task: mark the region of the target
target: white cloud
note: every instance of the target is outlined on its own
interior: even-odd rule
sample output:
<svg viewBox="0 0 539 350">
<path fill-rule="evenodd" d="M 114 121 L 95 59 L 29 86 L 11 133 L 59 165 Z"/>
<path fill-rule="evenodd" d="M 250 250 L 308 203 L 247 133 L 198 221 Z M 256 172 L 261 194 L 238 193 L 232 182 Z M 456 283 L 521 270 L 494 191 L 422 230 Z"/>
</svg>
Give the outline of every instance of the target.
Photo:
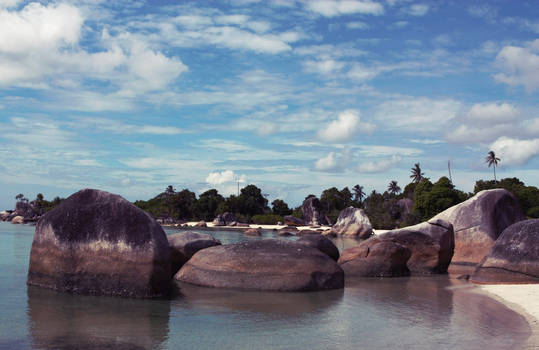
<svg viewBox="0 0 539 350">
<path fill-rule="evenodd" d="M 304 66 L 306 71 L 320 74 L 325 75 L 332 75 L 344 68 L 345 63 L 331 59 L 325 59 L 327 60 L 312 61 L 308 61 L 304 62 Z"/>
<path fill-rule="evenodd" d="M 326 17 L 331 17 L 354 14 L 358 13 L 374 15 L 380 15 L 384 13 L 384 7 L 379 3 L 368 0 L 307 0 L 303 2 L 307 9 L 313 12 Z"/>
<path fill-rule="evenodd" d="M 315 162 L 315 169 L 319 171 L 334 171 L 340 168 L 339 162 L 338 161 L 334 152 L 330 152 L 328 155 L 320 159 Z"/>
<path fill-rule="evenodd" d="M 246 183 L 246 175 L 237 176 L 232 170 L 226 170 L 221 172 L 215 172 L 211 173 L 207 176 L 205 180 L 207 184 L 214 185 L 219 185 L 227 183 L 235 182 Z"/>
<path fill-rule="evenodd" d="M 427 14 L 429 10 L 429 5 L 425 4 L 416 4 L 412 5 L 405 11 L 409 14 L 415 16 L 423 16 Z"/>
<path fill-rule="evenodd" d="M 510 122 L 517 118 L 519 113 L 516 107 L 507 103 L 480 103 L 472 106 L 466 115 L 466 120 L 476 122 L 482 124 L 488 125 L 494 123 L 505 123 Z"/>
<path fill-rule="evenodd" d="M 103 118 L 97 118 L 76 118 L 71 122 L 67 122 L 67 124 L 74 128 L 90 128 L 94 130 L 102 131 L 117 134 L 136 134 L 159 135 L 175 135 L 187 132 L 182 129 L 176 127 L 170 126 L 146 125 L 141 125 L 131 124 L 116 120 Z"/>
<path fill-rule="evenodd" d="M 522 165 L 527 163 L 532 158 L 539 155 L 539 138 L 524 140 L 506 137 L 499 137 L 494 143 L 490 144 L 490 149 L 494 151 L 499 158 L 501 159 L 500 164 L 515 165 Z"/>
<path fill-rule="evenodd" d="M 86 166 L 91 167 L 96 166 L 100 166 L 100 164 L 97 160 L 93 159 L 78 159 L 74 161 L 74 164 L 80 166 Z"/>
<path fill-rule="evenodd" d="M 523 85 L 527 91 L 531 92 L 539 88 L 539 74 L 536 73 L 539 71 L 539 38 L 534 41 L 528 43 L 525 47 L 511 46 L 505 46 L 498 54 L 496 58 L 496 63 L 505 71 L 494 75 L 494 80 L 514 86 Z"/>
<path fill-rule="evenodd" d="M 468 7 L 467 12 L 472 16 L 476 17 L 481 18 L 487 21 L 492 22 L 496 19 L 498 12 L 496 8 L 491 6 L 487 4 L 475 4 Z"/>
<path fill-rule="evenodd" d="M 372 67 L 366 67 L 358 63 L 352 65 L 351 69 L 348 71 L 347 76 L 352 79 L 362 82 L 372 79 L 380 73 L 381 72 L 377 69 Z"/>
<path fill-rule="evenodd" d="M 370 133 L 376 128 L 373 124 L 361 122 L 359 112 L 355 110 L 347 110 L 339 114 L 337 120 L 334 120 L 327 125 L 321 130 L 318 133 L 319 138 L 324 141 L 329 142 L 342 143 L 348 141 L 354 137 L 361 133 Z"/>
<path fill-rule="evenodd" d="M 437 100 L 423 97 L 403 99 L 404 98 L 387 101 L 380 104 L 376 109 L 376 118 L 384 123 L 388 128 L 412 131 L 419 133 L 431 132 L 436 131 L 440 132 L 445 131 L 445 127 L 457 114 L 461 107 L 461 103 L 452 99 L 443 99 Z"/>
<path fill-rule="evenodd" d="M 354 21 L 352 22 L 348 22 L 346 25 L 347 28 L 350 29 L 364 29 L 368 28 L 368 24 L 364 22 L 358 21 Z"/>
<path fill-rule="evenodd" d="M 366 162 L 361 164 L 358 169 L 359 172 L 368 173 L 374 173 L 383 172 L 388 170 L 393 167 L 401 161 L 403 157 L 394 154 L 391 158 L 383 159 L 384 160 Z"/>
</svg>

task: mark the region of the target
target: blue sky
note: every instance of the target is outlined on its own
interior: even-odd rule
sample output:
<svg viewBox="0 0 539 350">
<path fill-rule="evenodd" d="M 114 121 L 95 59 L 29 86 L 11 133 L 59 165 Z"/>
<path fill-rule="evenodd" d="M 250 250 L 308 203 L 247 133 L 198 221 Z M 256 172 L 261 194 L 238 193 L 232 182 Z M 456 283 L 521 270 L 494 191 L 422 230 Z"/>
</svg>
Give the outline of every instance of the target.
<svg viewBox="0 0 539 350">
<path fill-rule="evenodd" d="M 130 200 L 150 198 L 170 184 L 199 193 L 212 187 L 227 195 L 236 192 L 236 182 L 257 184 L 271 199 L 280 198 L 296 206 L 308 193 L 319 195 L 324 188 L 363 185 L 366 191 L 383 191 L 392 179 L 404 187 L 409 181 L 410 169 L 417 161 L 432 181 L 447 174 L 447 162 L 451 160 L 454 184 L 470 192 L 476 179 L 493 177 L 483 160 L 490 149 L 501 158 L 498 177 L 517 177 L 537 187 L 539 176 L 539 3 L 535 1 L 411 1 L 405 0 L 355 1 L 251 0 L 207 1 L 113 1 L 113 5 L 97 0 L 32 2 L 0 0 L 0 208 L 12 208 L 15 195 L 22 192 L 32 200 L 39 191 L 48 198 L 68 195 L 81 188 L 98 188 L 121 194 Z"/>
</svg>

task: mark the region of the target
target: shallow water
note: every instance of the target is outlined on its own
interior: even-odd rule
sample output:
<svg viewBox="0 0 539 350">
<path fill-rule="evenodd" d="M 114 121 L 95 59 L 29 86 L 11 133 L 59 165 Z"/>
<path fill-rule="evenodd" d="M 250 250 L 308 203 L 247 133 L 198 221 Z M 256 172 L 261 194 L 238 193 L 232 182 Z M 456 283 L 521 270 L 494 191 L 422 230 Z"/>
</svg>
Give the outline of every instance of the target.
<svg viewBox="0 0 539 350">
<path fill-rule="evenodd" d="M 345 290 L 309 293 L 267 293 L 212 289 L 179 284 L 179 295 L 169 300 L 140 300 L 70 295 L 33 287 L 27 287 L 25 283 L 30 249 L 34 227 L 0 223 L 0 349 L 210 349 L 223 348 L 246 349 L 387 349 L 520 349 L 529 334 L 529 327 L 523 318 L 496 301 L 481 295 L 467 292 L 468 284 L 442 276 L 387 279 L 359 279 L 347 281 Z M 214 235 L 225 243 L 246 239 L 256 239 L 234 232 L 214 231 Z M 274 237 L 270 232 L 261 238 Z"/>
</svg>

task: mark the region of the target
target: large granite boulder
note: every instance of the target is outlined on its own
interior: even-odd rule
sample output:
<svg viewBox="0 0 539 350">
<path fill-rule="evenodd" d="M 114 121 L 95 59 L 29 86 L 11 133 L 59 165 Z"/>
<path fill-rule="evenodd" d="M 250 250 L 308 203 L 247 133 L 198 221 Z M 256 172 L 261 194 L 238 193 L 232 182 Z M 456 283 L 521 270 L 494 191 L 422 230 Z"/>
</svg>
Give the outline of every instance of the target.
<svg viewBox="0 0 539 350">
<path fill-rule="evenodd" d="M 378 237 L 374 237 L 364 241 L 357 246 L 344 250 L 341 255 L 338 261 L 344 271 L 346 276 L 355 277 L 392 277 L 407 276 L 411 273 L 406 265 L 412 253 L 410 249 L 396 242 L 389 240 L 383 240 Z"/>
<path fill-rule="evenodd" d="M 352 207 L 348 207 L 341 211 L 338 218 L 336 223 L 332 227 L 332 232 L 338 235 L 357 236 L 362 239 L 366 239 L 372 235 L 372 226 L 369 219 L 366 215 L 363 209 L 356 208 Z"/>
<path fill-rule="evenodd" d="M 160 297 L 168 294 L 170 290 L 170 253 L 166 236 L 160 225 L 148 214 L 121 197 L 107 192 L 85 188 L 71 196 L 54 209 L 45 214 L 37 224 L 31 249 L 28 276 L 28 284 L 63 291 L 84 294 L 130 297 Z"/>
<path fill-rule="evenodd" d="M 288 215 L 283 217 L 285 225 L 290 226 L 305 226 L 305 222 L 301 219 L 295 217 L 291 215 Z"/>
<path fill-rule="evenodd" d="M 455 235 L 455 250 L 452 262 L 452 267 L 456 265 L 473 266 L 480 262 L 483 258 L 490 250 L 503 230 L 514 223 L 526 219 L 514 195 L 505 189 L 494 189 L 479 192 L 475 196 L 436 215 L 433 219 L 441 219 L 447 221 L 452 224 Z"/>
<path fill-rule="evenodd" d="M 203 228 L 207 227 L 207 225 L 205 221 L 201 221 L 197 222 L 194 226 L 194 227 Z"/>
<path fill-rule="evenodd" d="M 235 215 L 229 212 L 224 212 L 226 213 L 220 214 L 213 220 L 213 225 L 216 226 L 236 226 L 231 224 L 236 223 L 237 223 L 238 220 Z"/>
<path fill-rule="evenodd" d="M 453 256 L 455 244 L 453 228 L 451 224 L 445 221 L 438 219 L 422 223 L 401 229 L 389 231 L 379 236 L 380 240 L 387 240 L 398 243 L 408 248 L 411 252 L 411 256 L 407 263 L 409 270 L 415 274 L 423 274 L 446 273 Z"/>
<path fill-rule="evenodd" d="M 305 224 L 314 226 L 327 224 L 327 222 L 324 215 L 322 215 L 322 206 L 319 199 L 316 197 L 309 197 L 303 202 L 302 207 L 302 218 Z"/>
<path fill-rule="evenodd" d="M 471 282 L 482 283 L 539 283 L 539 219 L 532 219 L 518 222 L 506 228 L 495 242 L 490 252 L 480 263 L 471 277 Z"/>
<path fill-rule="evenodd" d="M 340 254 L 338 249 L 335 245 L 331 240 L 324 236 L 318 235 L 314 235 L 306 235 L 299 238 L 296 242 L 310 246 L 315 248 L 326 254 L 331 258 L 336 261 L 339 259 Z"/>
<path fill-rule="evenodd" d="M 269 239 L 271 240 L 258 240 L 212 247 L 197 252 L 180 270 L 176 275 L 175 279 L 184 282 L 209 287 L 275 291 L 311 291 L 344 288 L 344 273 L 337 263 L 328 256 L 317 249 L 295 242 Z"/>
<path fill-rule="evenodd" d="M 171 275 L 174 276 L 185 263 L 198 251 L 212 246 L 221 245 L 221 242 L 210 235 L 192 232 L 184 232 L 170 235 L 167 236 L 170 250 L 171 270 Z"/>
</svg>

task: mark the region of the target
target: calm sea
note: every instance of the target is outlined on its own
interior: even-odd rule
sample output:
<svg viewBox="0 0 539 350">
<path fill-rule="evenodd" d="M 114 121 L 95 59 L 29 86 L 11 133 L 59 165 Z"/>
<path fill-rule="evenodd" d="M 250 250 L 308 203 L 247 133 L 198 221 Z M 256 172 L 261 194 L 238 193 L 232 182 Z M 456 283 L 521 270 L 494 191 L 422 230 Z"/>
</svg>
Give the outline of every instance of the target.
<svg viewBox="0 0 539 350">
<path fill-rule="evenodd" d="M 105 297 L 77 296 L 26 286 L 27 268 L 34 227 L 0 222 L 0 349 L 438 349 L 520 349 L 529 335 L 529 327 L 523 318 L 490 298 L 469 292 L 470 286 L 466 283 L 443 276 L 387 279 L 361 279 L 348 281 L 345 290 L 309 293 L 269 293 L 211 289 L 181 284 L 179 295 L 169 300 L 136 300 Z M 211 233 L 226 243 L 248 239 L 239 233 L 215 231 Z M 336 241 L 340 247 L 350 245 L 350 241 Z M 273 236 L 267 233 L 263 238 Z"/>
</svg>

